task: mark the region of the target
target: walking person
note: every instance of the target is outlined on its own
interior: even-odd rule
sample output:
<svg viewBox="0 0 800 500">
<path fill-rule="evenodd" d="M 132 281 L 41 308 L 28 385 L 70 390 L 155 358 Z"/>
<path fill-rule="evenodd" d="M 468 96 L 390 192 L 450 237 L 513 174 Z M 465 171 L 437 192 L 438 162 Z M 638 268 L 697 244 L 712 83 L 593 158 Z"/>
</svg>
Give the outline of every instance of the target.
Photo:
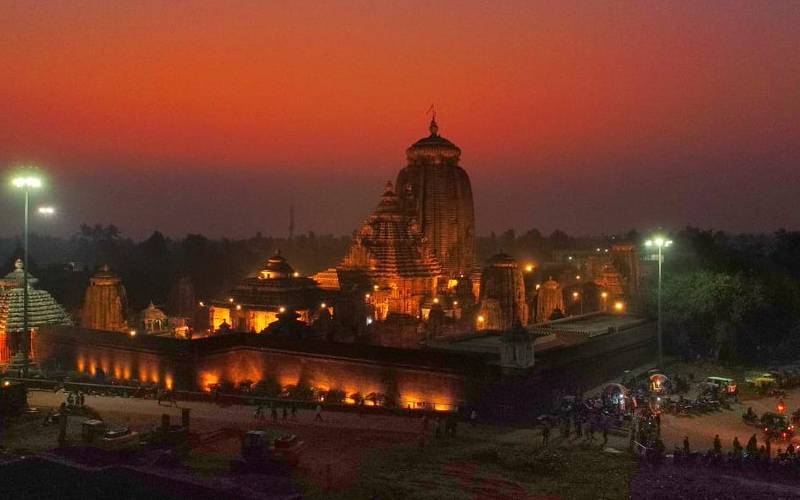
<svg viewBox="0 0 800 500">
<path fill-rule="evenodd" d="M 544 426 L 541 432 L 542 440 L 542 444 L 544 447 L 548 447 L 549 445 L 550 427 L 549 422 L 545 422 Z"/>
<path fill-rule="evenodd" d="M 690 445 L 688 436 L 685 436 L 683 442 L 683 451 L 685 456 L 688 457 L 690 454 Z"/>
<path fill-rule="evenodd" d="M 322 408 L 320 404 L 316 405 L 314 421 L 316 421 L 323 422 L 322 413 Z"/>
<path fill-rule="evenodd" d="M 714 454 L 718 456 L 721 455 L 721 449 L 722 451 L 721 445 L 721 441 L 719 435 L 717 434 L 714 439 L 713 444 L 713 446 Z"/>
<path fill-rule="evenodd" d="M 470 423 L 472 427 L 475 427 L 477 419 L 477 412 L 474 408 L 471 412 L 470 417 Z"/>
</svg>

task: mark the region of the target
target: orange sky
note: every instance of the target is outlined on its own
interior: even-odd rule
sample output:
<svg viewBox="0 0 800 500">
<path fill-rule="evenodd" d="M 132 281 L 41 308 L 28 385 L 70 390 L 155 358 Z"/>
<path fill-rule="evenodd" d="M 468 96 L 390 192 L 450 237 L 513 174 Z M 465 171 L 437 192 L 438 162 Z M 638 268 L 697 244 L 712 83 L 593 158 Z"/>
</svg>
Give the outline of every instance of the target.
<svg viewBox="0 0 800 500">
<path fill-rule="evenodd" d="M 69 233 L 81 222 L 114 222 L 134 236 L 159 228 L 173 234 L 196 232 L 234 236 L 256 232 L 284 234 L 289 204 L 296 205 L 299 230 L 349 232 L 375 206 L 383 184 L 403 166 L 405 147 L 426 133 L 426 108 L 434 102 L 439 110 L 441 133 L 463 148 L 462 163 L 473 179 L 480 234 L 510 226 L 600 233 L 652 225 L 696 225 L 748 230 L 800 226 L 800 215 L 795 208 L 800 129 L 800 4 L 793 2 L 425 2 L 4 2 L 0 7 L 0 161 L 5 167 L 34 161 L 48 171 L 52 187 L 46 194 L 63 208 L 62 231 Z M 11 233 L 15 226 L 4 221 L 0 233 Z"/>
</svg>

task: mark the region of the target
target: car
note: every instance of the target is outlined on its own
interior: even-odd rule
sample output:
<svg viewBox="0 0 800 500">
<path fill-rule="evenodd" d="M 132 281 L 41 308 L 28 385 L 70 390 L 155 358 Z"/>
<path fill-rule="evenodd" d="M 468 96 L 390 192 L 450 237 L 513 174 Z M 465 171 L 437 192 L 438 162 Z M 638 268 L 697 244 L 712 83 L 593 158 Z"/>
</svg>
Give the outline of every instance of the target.
<svg viewBox="0 0 800 500">
<path fill-rule="evenodd" d="M 795 426 L 791 424 L 787 416 L 777 413 L 767 412 L 762 415 L 760 422 L 761 422 L 761 426 L 765 434 L 770 437 L 775 437 L 783 439 L 789 439 L 794 434 Z"/>
</svg>

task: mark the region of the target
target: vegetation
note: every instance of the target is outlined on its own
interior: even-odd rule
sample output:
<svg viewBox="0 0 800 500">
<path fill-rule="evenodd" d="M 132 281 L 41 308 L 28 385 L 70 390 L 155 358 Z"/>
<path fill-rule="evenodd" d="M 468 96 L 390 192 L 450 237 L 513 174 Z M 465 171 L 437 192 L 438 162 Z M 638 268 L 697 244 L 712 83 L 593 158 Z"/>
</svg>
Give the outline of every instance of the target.
<svg viewBox="0 0 800 500">
<path fill-rule="evenodd" d="M 358 475 L 358 484 L 351 490 L 327 492 L 306 484 L 306 495 L 310 498 L 372 498 L 439 499 L 492 497 L 514 499 L 535 496 L 578 499 L 608 498 L 629 498 L 629 487 L 637 465 L 634 458 L 627 453 L 613 454 L 599 452 L 596 447 L 591 449 L 579 447 L 570 448 L 544 449 L 533 443 L 503 438 L 509 431 L 493 428 L 472 429 L 455 439 L 444 439 L 432 442 L 423 450 L 416 446 L 406 446 L 389 450 L 376 450 L 364 463 Z"/>
<path fill-rule="evenodd" d="M 800 351 L 800 247 L 800 233 L 780 231 L 772 235 L 747 235 L 731 236 L 724 233 L 687 228 L 674 236 L 675 244 L 665 259 L 662 298 L 666 350 L 685 359 L 712 359 L 729 364 L 751 364 L 796 359 Z M 656 313 L 656 276 L 652 275 L 645 285 L 644 307 L 653 317 Z"/>
</svg>

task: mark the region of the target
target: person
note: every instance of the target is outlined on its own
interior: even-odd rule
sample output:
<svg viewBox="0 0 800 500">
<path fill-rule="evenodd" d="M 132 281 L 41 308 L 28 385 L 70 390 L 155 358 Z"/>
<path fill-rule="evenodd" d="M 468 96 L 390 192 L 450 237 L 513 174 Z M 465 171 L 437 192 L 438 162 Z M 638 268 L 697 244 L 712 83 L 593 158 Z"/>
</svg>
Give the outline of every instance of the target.
<svg viewBox="0 0 800 500">
<path fill-rule="evenodd" d="M 433 424 L 434 432 L 435 437 L 440 437 L 441 433 L 441 427 L 440 418 L 437 416 L 434 420 Z"/>
<path fill-rule="evenodd" d="M 262 405 L 258 405 L 256 409 L 255 408 L 254 419 L 259 420 L 261 419 L 262 414 L 263 410 L 263 406 Z"/>
<path fill-rule="evenodd" d="M 590 421 L 588 427 L 587 431 L 588 435 L 588 442 L 593 445 L 595 438 L 595 426 L 594 421 Z"/>
<path fill-rule="evenodd" d="M 292 420 L 296 420 L 297 418 L 297 408 L 295 403 L 292 403 L 291 408 L 291 416 Z"/>
<path fill-rule="evenodd" d="M 685 436 L 683 442 L 683 451 L 684 455 L 688 457 L 690 454 L 690 445 L 688 436 Z"/>
<path fill-rule="evenodd" d="M 79 393 L 79 404 L 82 408 L 85 404 L 85 397 L 84 393 L 80 392 Z"/>
<path fill-rule="evenodd" d="M 470 417 L 470 423 L 472 427 L 475 427 L 477 418 L 477 412 L 474 408 L 471 412 Z"/>
<path fill-rule="evenodd" d="M 544 447 L 548 447 L 549 443 L 550 427 L 549 423 L 546 422 L 541 432 L 542 438 L 542 444 Z"/>
<path fill-rule="evenodd" d="M 323 422 L 322 415 L 322 408 L 320 404 L 319 403 L 316 407 L 315 412 L 315 416 L 314 421 L 316 421 Z"/>
<path fill-rule="evenodd" d="M 767 435 L 765 449 L 766 447 L 766 460 L 769 462 L 771 458 L 771 439 L 769 435 Z"/>
<path fill-rule="evenodd" d="M 787 455 L 791 458 L 794 458 L 795 454 L 795 449 L 794 445 L 790 442 L 787 447 L 787 452 L 786 450 Z"/>
<path fill-rule="evenodd" d="M 734 437 L 732 445 L 733 449 L 733 454 L 735 458 L 740 459 L 742 455 L 742 449 L 743 449 L 740 443 L 737 435 L 737 437 Z"/>
<path fill-rule="evenodd" d="M 714 439 L 713 444 L 713 446 L 714 454 L 718 456 L 721 455 L 721 449 L 722 451 L 721 445 L 721 441 L 719 435 L 717 434 Z"/>
<path fill-rule="evenodd" d="M 758 448 L 756 435 L 753 434 L 746 445 L 746 449 L 748 457 L 753 458 L 757 455 Z"/>
</svg>

